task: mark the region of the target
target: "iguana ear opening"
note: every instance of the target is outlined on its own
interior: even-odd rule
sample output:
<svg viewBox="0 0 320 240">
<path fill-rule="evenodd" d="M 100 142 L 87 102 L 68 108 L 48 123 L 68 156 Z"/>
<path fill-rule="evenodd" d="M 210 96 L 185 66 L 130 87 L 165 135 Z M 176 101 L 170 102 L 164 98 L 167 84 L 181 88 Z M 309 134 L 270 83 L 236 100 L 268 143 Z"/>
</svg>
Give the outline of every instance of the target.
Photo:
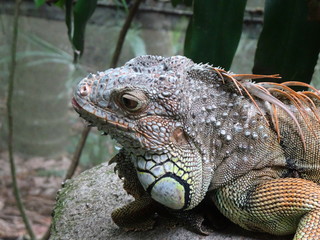
<svg viewBox="0 0 320 240">
<path fill-rule="evenodd" d="M 181 146 L 188 145 L 188 137 L 185 132 L 181 127 L 179 127 L 175 129 L 174 130 L 171 135 L 170 138 L 171 142 L 172 142 L 177 145 Z"/>
</svg>

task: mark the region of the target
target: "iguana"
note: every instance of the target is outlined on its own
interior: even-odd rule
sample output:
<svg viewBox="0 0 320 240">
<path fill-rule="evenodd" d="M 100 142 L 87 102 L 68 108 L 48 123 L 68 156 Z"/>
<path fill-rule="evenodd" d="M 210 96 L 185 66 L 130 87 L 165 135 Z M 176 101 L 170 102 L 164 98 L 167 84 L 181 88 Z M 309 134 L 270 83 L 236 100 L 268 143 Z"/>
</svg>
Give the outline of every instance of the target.
<svg viewBox="0 0 320 240">
<path fill-rule="evenodd" d="M 320 117 L 319 113 L 320 95 L 317 90 L 306 84 L 300 82 L 270 83 L 272 82 L 254 83 L 251 79 L 269 77 L 264 75 L 236 74 L 205 64 L 196 64 L 191 60 L 182 56 L 165 57 L 147 55 L 134 58 L 121 67 L 89 75 L 80 82 L 75 91 L 72 101 L 74 107 L 80 116 L 106 134 L 111 135 L 123 148 L 112 161 L 117 163 L 116 169 L 120 177 L 124 179 L 124 188 L 135 197 L 135 201 L 113 212 L 112 217 L 116 224 L 127 229 L 138 230 L 152 228 L 154 221 L 154 215 L 162 211 L 168 211 L 192 224 L 201 231 L 202 219 L 192 210 L 205 200 L 214 203 L 221 213 L 235 223 L 248 230 L 266 232 L 276 235 L 285 235 L 295 233 L 294 239 L 320 239 L 320 161 L 319 157 L 320 141 Z M 295 92 L 290 86 L 309 86 L 313 91 Z M 271 75 L 272 79 L 279 75 Z"/>
</svg>

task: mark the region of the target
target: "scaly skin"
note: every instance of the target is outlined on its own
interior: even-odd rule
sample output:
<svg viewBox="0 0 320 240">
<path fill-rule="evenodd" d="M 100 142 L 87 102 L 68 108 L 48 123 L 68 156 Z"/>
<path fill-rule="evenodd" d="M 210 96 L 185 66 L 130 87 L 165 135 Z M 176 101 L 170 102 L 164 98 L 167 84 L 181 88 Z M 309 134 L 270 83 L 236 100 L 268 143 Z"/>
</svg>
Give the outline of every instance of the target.
<svg viewBox="0 0 320 240">
<path fill-rule="evenodd" d="M 120 178 L 123 178 L 123 186 L 126 191 L 136 199 L 129 204 L 120 208 L 115 210 L 112 214 L 112 218 L 115 223 L 119 226 L 124 228 L 127 230 L 145 230 L 152 229 L 154 225 L 155 221 L 155 216 L 157 203 L 145 192 L 137 178 L 132 162 L 128 158 L 125 151 L 121 150 L 112 160 L 111 158 L 110 163 L 116 163 L 115 171 L 117 171 Z"/>
<path fill-rule="evenodd" d="M 318 93 L 296 93 L 286 86 L 272 83 L 256 84 L 244 79 L 264 77 L 255 75 L 237 75 L 207 65 L 195 64 L 189 59 L 179 56 L 168 58 L 149 56 L 142 56 L 132 60 L 122 67 L 88 76 L 80 82 L 73 98 L 73 104 L 76 111 L 86 120 L 114 138 L 122 145 L 123 149 L 115 159 L 119 175 L 124 177 L 124 189 L 137 200 L 122 208 L 113 212 L 112 217 L 119 226 L 133 230 L 139 230 L 153 227 L 155 214 L 167 211 L 182 221 L 191 224 L 199 233 L 205 233 L 201 226 L 203 219 L 197 210 L 197 206 L 205 201 L 212 201 L 221 212 L 232 221 L 249 230 L 266 232 L 277 235 L 295 234 L 295 239 L 320 239 L 319 211 L 320 197 L 319 176 L 320 172 L 319 153 L 320 126 L 318 113 L 319 99 Z"/>
<path fill-rule="evenodd" d="M 113 211 L 111 216 L 113 220 L 119 227 L 123 227 L 126 231 L 130 230 L 139 231 L 145 231 L 153 228 L 156 221 L 157 213 L 167 218 L 170 217 L 171 221 L 168 225 L 173 226 L 179 224 L 183 224 L 192 230 L 200 234 L 205 235 L 209 234 L 202 224 L 205 218 L 200 214 L 198 210 L 192 210 L 180 212 L 174 212 L 167 209 L 152 199 L 143 188 L 138 180 L 136 172 L 132 163 L 130 160 L 129 153 L 123 149 L 109 161 L 109 164 L 117 163 L 114 170 L 122 180 L 123 178 L 123 187 L 127 192 L 128 194 L 132 195 L 135 199 L 134 201 L 124 206 Z"/>
</svg>

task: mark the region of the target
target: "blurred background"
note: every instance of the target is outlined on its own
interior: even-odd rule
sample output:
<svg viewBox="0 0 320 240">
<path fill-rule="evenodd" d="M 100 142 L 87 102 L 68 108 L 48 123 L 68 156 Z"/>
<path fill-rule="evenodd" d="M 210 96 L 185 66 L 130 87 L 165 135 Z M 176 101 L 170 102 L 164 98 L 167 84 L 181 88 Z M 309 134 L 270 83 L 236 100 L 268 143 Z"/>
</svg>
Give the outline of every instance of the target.
<svg viewBox="0 0 320 240">
<path fill-rule="evenodd" d="M 16 60 L 14 68 L 14 84 L 12 100 L 13 157 L 16 168 L 16 176 L 26 210 L 36 236 L 41 237 L 46 233 L 51 221 L 50 215 L 55 201 L 55 195 L 65 177 L 75 152 L 85 125 L 73 110 L 70 103 L 72 92 L 78 81 L 90 72 L 103 71 L 110 67 L 119 34 L 134 2 L 121 0 L 105 0 L 97 1 L 90 16 L 82 23 L 84 38 L 84 48 L 77 49 L 76 37 L 68 34 L 68 28 L 66 22 L 66 5 L 68 1 L 41 1 L 24 0 L 20 7 L 17 44 L 15 54 Z M 272 1 L 254 0 L 240 1 L 243 7 L 239 16 L 239 39 L 225 46 L 221 54 L 225 55 L 224 50 L 233 49 L 226 60 L 218 56 L 213 61 L 203 58 L 194 39 L 198 12 L 204 10 L 203 5 L 221 1 L 203 1 L 202 6 L 192 5 L 192 1 L 146 0 L 140 4 L 127 33 L 117 65 L 119 66 L 135 56 L 147 54 L 167 56 L 178 55 L 186 55 L 199 62 L 206 62 L 223 67 L 237 73 L 251 73 L 255 64 L 259 65 L 255 57 L 258 41 L 264 26 L 265 6 L 271 8 Z M 15 2 L 11 0 L 1 0 L 0 7 L 0 239 L 15 239 L 26 234 L 26 229 L 16 204 L 10 171 L 8 144 L 9 127 L 7 105 L 10 70 L 12 66 L 12 54 Z M 85 143 L 76 174 L 98 164 L 109 160 L 117 151 L 114 143 L 109 138 L 92 129 Z M 306 54 L 295 68 L 303 68 L 305 62 L 312 70 L 310 79 L 304 78 L 313 85 L 320 88 L 320 66 L 318 58 L 319 45 L 310 50 L 313 56 Z M 311 5 L 316 12 L 314 16 L 320 16 L 319 1 L 308 1 L 300 0 L 291 2 L 307 3 L 310 18 L 310 3 L 315 2 L 319 5 Z M 220 19 L 223 23 L 234 15 L 227 9 Z M 264 73 L 283 73 L 271 68 Z M 218 47 L 220 39 L 213 40 L 211 45 Z M 232 39 L 234 27 L 226 32 Z M 200 25 L 205 25 L 202 21 L 211 21 L 210 17 L 205 20 L 200 19 Z M 77 30 L 77 23 L 74 22 L 73 35 Z M 307 62 L 303 59 L 316 59 L 313 63 Z M 220 14 L 211 10 L 212 17 Z M 69 1 L 75 6 L 79 1 Z M 319 39 L 319 31 L 314 38 Z M 227 0 L 229 5 L 235 1 Z M 319 18 L 316 23 L 319 30 Z M 271 49 L 263 50 L 272 53 Z M 227 23 L 223 28 L 229 28 Z M 278 53 L 274 52 L 276 59 Z"/>
</svg>

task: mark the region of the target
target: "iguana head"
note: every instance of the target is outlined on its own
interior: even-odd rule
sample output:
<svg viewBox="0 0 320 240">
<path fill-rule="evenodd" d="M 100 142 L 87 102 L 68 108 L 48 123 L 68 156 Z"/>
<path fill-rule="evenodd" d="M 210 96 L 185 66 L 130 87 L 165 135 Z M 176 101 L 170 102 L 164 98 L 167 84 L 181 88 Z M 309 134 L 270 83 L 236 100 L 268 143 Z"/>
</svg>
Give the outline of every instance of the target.
<svg viewBox="0 0 320 240">
<path fill-rule="evenodd" d="M 129 61 L 122 67 L 89 75 L 80 82 L 75 92 L 72 102 L 75 109 L 85 120 L 98 127 L 98 129 L 109 134 L 115 139 L 130 153 L 140 181 L 145 190 L 150 194 L 153 199 L 170 208 L 178 210 L 190 209 L 197 205 L 204 197 L 211 179 L 211 170 L 208 159 L 208 152 L 199 145 L 199 139 L 204 137 L 198 135 L 193 125 L 197 120 L 199 116 L 191 116 L 191 108 L 199 108 L 195 103 L 194 94 L 190 93 L 190 88 L 199 89 L 204 87 L 192 78 L 188 70 L 195 65 L 190 59 L 180 56 L 165 58 L 153 56 L 142 56 Z"/>
</svg>

